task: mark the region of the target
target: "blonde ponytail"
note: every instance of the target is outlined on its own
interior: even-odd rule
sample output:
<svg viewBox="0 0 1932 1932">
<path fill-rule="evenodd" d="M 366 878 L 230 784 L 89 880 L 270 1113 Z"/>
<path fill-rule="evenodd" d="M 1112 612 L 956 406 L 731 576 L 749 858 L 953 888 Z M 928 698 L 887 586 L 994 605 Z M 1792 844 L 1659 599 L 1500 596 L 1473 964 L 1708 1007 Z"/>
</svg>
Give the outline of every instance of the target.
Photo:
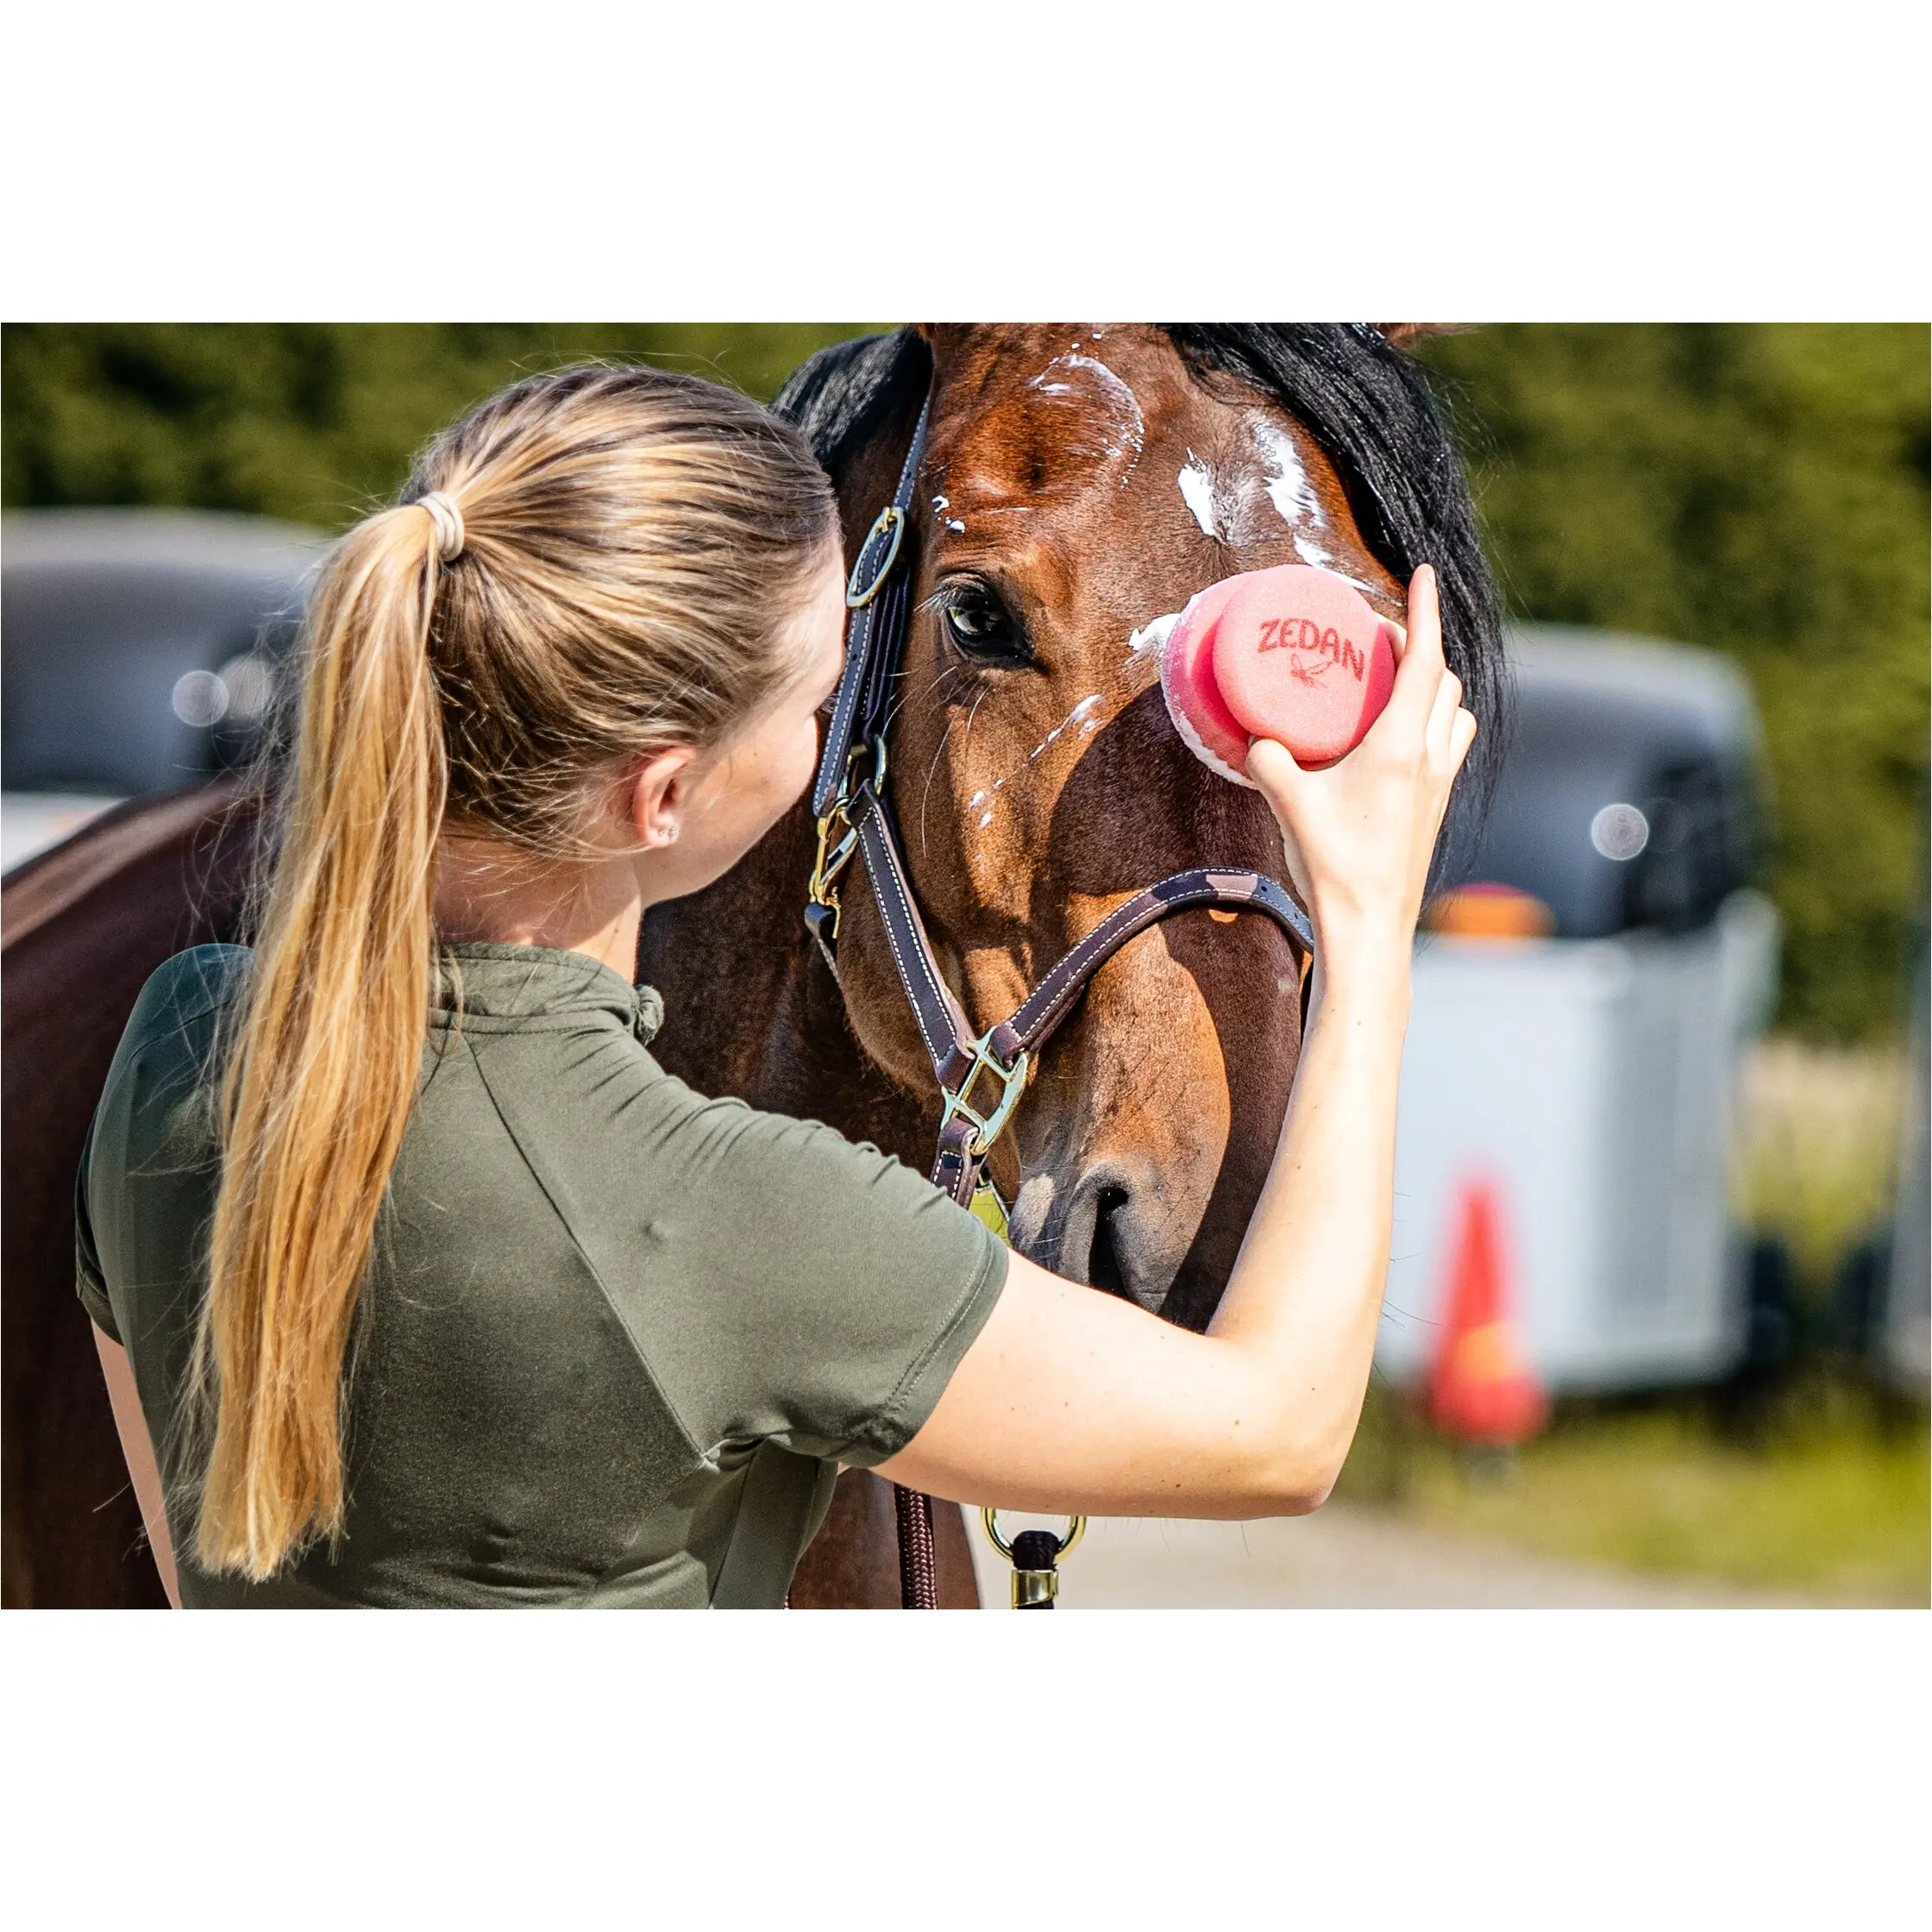
<svg viewBox="0 0 1932 1932">
<path fill-rule="evenodd" d="M 253 979 L 223 1084 L 223 1173 L 210 1239 L 210 1288 L 200 1343 L 219 1395 L 195 1549 L 203 1567 L 264 1579 L 311 1533 L 337 1534 L 345 1506 L 339 1405 L 344 1362 L 376 1221 L 419 1076 L 428 999 L 434 856 L 448 781 L 428 647 L 438 567 L 436 526 L 413 506 L 372 518 L 345 538 L 318 589 L 288 817 L 257 940 Z"/>
<path fill-rule="evenodd" d="M 426 451 L 401 505 L 361 523 L 331 552 L 310 605 L 300 712 L 282 835 L 263 901 L 250 987 L 232 1025 L 221 1093 L 223 1157 L 189 1414 L 200 1477 L 195 1558 L 203 1569 L 264 1580 L 315 1538 L 342 1534 L 347 1503 L 342 1445 L 351 1344 L 386 1192 L 415 1099 L 430 1005 L 436 843 L 446 820 L 552 857 L 574 853 L 598 778 L 674 743 L 707 750 L 798 672 L 793 612 L 837 550 L 837 513 L 829 483 L 794 433 L 745 398 L 693 379 L 649 369 L 590 367 L 531 379 L 481 405 Z"/>
</svg>

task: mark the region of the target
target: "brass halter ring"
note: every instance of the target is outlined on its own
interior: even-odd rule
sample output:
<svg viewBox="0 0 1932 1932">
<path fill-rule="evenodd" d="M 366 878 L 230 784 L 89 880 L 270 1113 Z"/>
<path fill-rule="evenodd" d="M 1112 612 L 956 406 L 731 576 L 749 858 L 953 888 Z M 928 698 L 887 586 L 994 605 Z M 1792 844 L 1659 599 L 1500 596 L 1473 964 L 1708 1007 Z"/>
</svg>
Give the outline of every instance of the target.
<svg viewBox="0 0 1932 1932">
<path fill-rule="evenodd" d="M 997 1527 L 998 1510 L 988 1506 L 981 1509 L 981 1520 L 986 1534 L 999 1552 L 1009 1561 L 1013 1560 L 1013 1545 L 1002 1536 Z M 1070 1517 L 1068 1533 L 1061 1541 L 1055 1557 L 1056 1563 L 1072 1551 L 1084 1534 L 1087 1519 L 1082 1514 Z"/>
</svg>

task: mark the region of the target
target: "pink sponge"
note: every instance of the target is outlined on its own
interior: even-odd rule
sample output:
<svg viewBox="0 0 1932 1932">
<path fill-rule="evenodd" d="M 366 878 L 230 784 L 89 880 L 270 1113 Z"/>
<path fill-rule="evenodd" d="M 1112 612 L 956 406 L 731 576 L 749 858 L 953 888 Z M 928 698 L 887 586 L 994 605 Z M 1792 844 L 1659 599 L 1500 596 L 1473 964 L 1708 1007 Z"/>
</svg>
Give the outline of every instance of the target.
<svg viewBox="0 0 1932 1932">
<path fill-rule="evenodd" d="M 1285 566 L 1225 579 L 1191 599 L 1166 641 L 1160 657 L 1164 695 L 1175 725 L 1195 754 L 1219 775 L 1245 786 L 1248 745 L 1254 736 L 1276 739 L 1305 767 L 1332 762 L 1359 743 L 1385 705 L 1393 685 L 1395 662 L 1390 628 L 1355 590 L 1330 571 L 1303 566 Z"/>
</svg>

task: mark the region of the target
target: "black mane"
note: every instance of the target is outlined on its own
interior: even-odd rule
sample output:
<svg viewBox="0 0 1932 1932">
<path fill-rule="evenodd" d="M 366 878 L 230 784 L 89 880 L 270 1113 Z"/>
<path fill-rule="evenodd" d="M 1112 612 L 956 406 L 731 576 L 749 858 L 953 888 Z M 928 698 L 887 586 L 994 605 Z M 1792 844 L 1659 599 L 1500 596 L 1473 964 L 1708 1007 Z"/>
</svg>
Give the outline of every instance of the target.
<svg viewBox="0 0 1932 1932">
<path fill-rule="evenodd" d="M 1458 790 L 1452 831 L 1439 857 L 1438 875 L 1452 875 L 1472 854 L 1508 739 L 1509 681 L 1500 636 L 1500 596 L 1480 543 L 1464 471 L 1422 367 L 1367 324 L 1163 324 L 1197 380 L 1219 392 L 1245 387 L 1278 403 L 1306 427 L 1335 466 L 1365 543 L 1399 583 L 1426 561 L 1438 570 L 1447 656 L 1481 728 Z M 802 430 L 820 461 L 835 474 L 852 452 L 917 406 L 930 379 L 930 353 L 913 329 L 837 343 L 811 358 L 790 376 L 772 406 Z"/>
</svg>

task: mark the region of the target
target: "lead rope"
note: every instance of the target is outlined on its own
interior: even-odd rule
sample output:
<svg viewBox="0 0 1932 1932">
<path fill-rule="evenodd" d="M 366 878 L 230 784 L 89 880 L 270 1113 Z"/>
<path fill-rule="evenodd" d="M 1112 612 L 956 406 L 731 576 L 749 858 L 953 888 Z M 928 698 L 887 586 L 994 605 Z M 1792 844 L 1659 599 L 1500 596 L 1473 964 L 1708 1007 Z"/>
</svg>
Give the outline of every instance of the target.
<svg viewBox="0 0 1932 1932">
<path fill-rule="evenodd" d="M 1027 1530 L 1020 1533 L 1013 1538 L 1012 1607 L 1017 1609 L 1053 1609 L 1058 1591 L 1057 1559 L 1062 1549 L 1061 1539 L 1048 1530 Z"/>
<path fill-rule="evenodd" d="M 938 1606 L 932 1497 L 895 1484 L 893 1487 L 900 1579 L 902 1609 L 937 1609 Z M 791 1590 L 788 1586 L 781 1607 L 789 1611 L 793 1607 Z"/>
<path fill-rule="evenodd" d="M 936 1609 L 939 1607 L 936 1573 L 936 1556 L 932 1498 L 928 1495 L 894 1484 L 893 1490 L 898 1539 L 902 1609 Z"/>
</svg>

